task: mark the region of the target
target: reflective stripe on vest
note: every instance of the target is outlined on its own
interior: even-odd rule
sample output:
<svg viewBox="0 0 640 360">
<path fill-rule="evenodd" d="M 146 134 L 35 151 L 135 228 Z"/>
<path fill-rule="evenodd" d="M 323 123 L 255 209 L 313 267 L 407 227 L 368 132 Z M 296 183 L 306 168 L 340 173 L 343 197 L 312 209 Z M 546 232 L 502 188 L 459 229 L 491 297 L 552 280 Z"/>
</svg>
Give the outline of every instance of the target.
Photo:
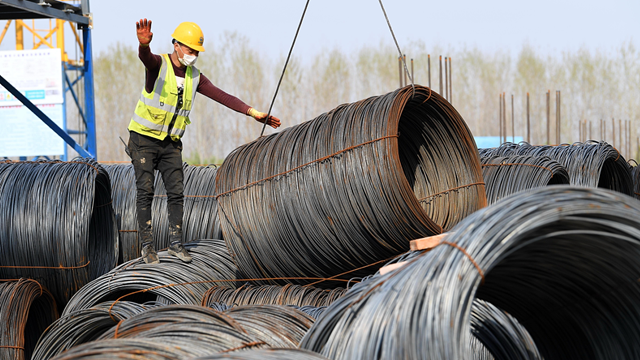
<svg viewBox="0 0 640 360">
<path fill-rule="evenodd" d="M 199 82 L 200 73 L 198 69 L 192 66 L 187 67 L 185 74 L 185 80 L 182 98 L 182 107 L 177 110 L 178 100 L 178 91 L 177 84 L 170 58 L 167 54 L 163 54 L 161 67 L 152 92 L 148 93 L 144 87 L 140 98 L 137 104 L 128 129 L 144 135 L 163 140 L 169 135 L 175 142 L 183 136 L 187 125 L 191 123 L 189 117 Z M 166 133 L 175 114 L 177 115 L 170 134 Z"/>
</svg>

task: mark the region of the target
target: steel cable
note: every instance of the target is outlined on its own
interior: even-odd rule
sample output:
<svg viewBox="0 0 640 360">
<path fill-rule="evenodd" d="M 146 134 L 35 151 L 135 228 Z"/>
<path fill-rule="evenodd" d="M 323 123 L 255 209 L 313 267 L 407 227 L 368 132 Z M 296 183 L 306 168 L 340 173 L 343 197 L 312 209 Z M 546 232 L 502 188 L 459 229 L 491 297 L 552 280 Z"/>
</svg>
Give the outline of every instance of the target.
<svg viewBox="0 0 640 360">
<path fill-rule="evenodd" d="M 472 359 L 470 352 L 472 302 L 476 298 L 487 300 L 515 317 L 528 331 L 544 359 L 637 359 L 640 352 L 640 312 L 638 275 L 640 266 L 640 202 L 623 194 L 604 189 L 567 186 L 550 186 L 518 193 L 471 215 L 455 227 L 447 238 L 432 250 L 416 255 L 401 268 L 357 285 L 330 306 L 309 331 L 301 343 L 301 348 L 317 351 L 332 359 Z"/>
<path fill-rule="evenodd" d="M 58 305 L 63 306 L 75 292 L 85 284 L 112 269 L 116 263 L 118 250 L 117 231 L 112 205 L 109 177 L 105 170 L 92 159 L 78 159 L 68 162 L 50 161 L 28 162 L 0 162 L 0 213 L 3 218 L 12 220 L 0 222 L 0 277 L 6 279 L 25 277 L 37 280 L 52 293 Z"/>
<path fill-rule="evenodd" d="M 199 239 L 223 239 L 218 218 L 217 202 L 214 196 L 215 182 L 217 167 L 213 166 L 192 166 L 183 163 L 184 181 L 183 241 L 187 243 Z M 111 164 L 103 166 L 111 176 L 114 207 L 118 220 L 121 248 L 120 262 L 125 262 L 139 257 L 141 249 L 137 233 L 138 227 L 136 209 L 136 187 L 134 170 L 132 164 Z M 161 175 L 156 171 L 154 190 L 155 194 L 152 206 L 152 223 L 155 249 L 169 247 L 167 197 Z"/>
<path fill-rule="evenodd" d="M 630 166 L 616 149 L 606 142 L 588 141 L 584 143 L 565 144 L 557 146 L 534 146 L 524 142 L 518 144 L 506 143 L 497 148 L 479 149 L 480 157 L 495 156 L 529 155 L 534 156 L 547 156 L 563 165 L 569 173 L 570 185 L 605 188 L 633 196 L 633 181 L 630 175 Z"/>
<path fill-rule="evenodd" d="M 299 307 L 311 305 L 317 307 L 330 305 L 334 301 L 345 293 L 346 289 L 342 288 L 337 288 L 329 290 L 317 288 L 310 286 L 293 285 L 289 284 L 284 286 L 272 285 L 255 286 L 250 284 L 246 284 L 236 289 L 232 289 L 228 287 L 218 286 L 213 286 L 207 291 L 203 297 L 202 306 L 209 306 L 214 303 L 222 303 L 228 305 L 238 306 L 245 305 L 294 305 Z"/>
<path fill-rule="evenodd" d="M 139 291 L 141 292 L 123 300 L 140 302 L 155 301 L 158 295 L 173 304 L 200 304 L 205 293 L 216 280 L 223 280 L 218 284 L 222 286 L 235 287 L 235 281 L 229 281 L 236 279 L 237 269 L 230 258 L 224 240 L 201 240 L 184 245 L 194 259 L 191 263 L 185 263 L 164 251 L 159 252 L 160 265 L 147 265 L 139 258 L 123 264 L 86 285 L 72 297 L 64 310 L 63 316 L 82 309 L 90 308 L 101 302 L 112 300 L 116 300 L 122 296 Z"/>
<path fill-rule="evenodd" d="M 219 169 L 216 181 L 219 216 L 225 240 L 238 267 L 251 278 L 284 277 L 327 277 L 364 266 L 408 250 L 408 241 L 449 229 L 469 214 L 486 205 L 479 159 L 471 132 L 455 109 L 439 95 L 422 86 L 416 86 L 414 98 L 410 86 L 384 95 L 341 106 L 310 121 L 259 139 L 234 150 Z M 348 277 L 367 275 L 368 270 L 351 273 Z M 321 286 L 335 286 L 328 281 Z"/>
<path fill-rule="evenodd" d="M 51 293 L 36 281 L 29 279 L 21 279 L 17 280 L 0 282 L 0 358 L 4 360 L 16 360 L 31 359 L 31 355 L 38 339 L 43 332 L 52 322 L 58 318 L 58 313 L 56 303 Z"/>
<path fill-rule="evenodd" d="M 546 156 L 518 155 L 510 156 L 489 156 L 481 157 L 481 163 L 488 203 L 492 204 L 505 197 L 520 191 L 548 185 L 569 184 L 570 180 L 566 169 L 556 161 Z"/>
</svg>

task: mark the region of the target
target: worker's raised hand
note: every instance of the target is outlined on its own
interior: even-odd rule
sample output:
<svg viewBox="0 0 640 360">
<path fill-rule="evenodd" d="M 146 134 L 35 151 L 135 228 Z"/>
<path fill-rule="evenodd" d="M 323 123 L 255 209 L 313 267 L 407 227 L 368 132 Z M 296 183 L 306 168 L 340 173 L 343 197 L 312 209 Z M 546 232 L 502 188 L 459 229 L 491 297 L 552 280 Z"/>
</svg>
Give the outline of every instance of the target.
<svg viewBox="0 0 640 360">
<path fill-rule="evenodd" d="M 266 120 L 267 116 L 267 114 L 256 110 L 254 108 L 250 108 L 248 112 L 249 115 L 259 122 L 264 123 L 265 123 L 275 129 L 278 128 L 281 124 L 280 119 L 274 116 L 270 115 L 268 119 L 269 120 Z"/>
<path fill-rule="evenodd" d="M 153 34 L 151 30 L 152 21 L 146 19 L 140 19 L 140 21 L 136 23 L 137 35 L 140 45 L 147 45 L 152 41 Z"/>
</svg>

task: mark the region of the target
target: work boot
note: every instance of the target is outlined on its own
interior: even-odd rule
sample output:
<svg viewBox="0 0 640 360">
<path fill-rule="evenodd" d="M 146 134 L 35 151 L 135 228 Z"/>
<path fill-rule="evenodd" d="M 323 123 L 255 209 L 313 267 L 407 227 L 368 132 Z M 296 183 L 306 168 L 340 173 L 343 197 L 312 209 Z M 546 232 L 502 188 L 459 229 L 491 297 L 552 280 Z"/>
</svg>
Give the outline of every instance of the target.
<svg viewBox="0 0 640 360">
<path fill-rule="evenodd" d="M 160 263 L 158 256 L 153 246 L 153 244 L 149 243 L 147 244 L 143 244 L 142 251 L 142 257 L 145 263 L 148 264 L 156 264 Z"/>
<path fill-rule="evenodd" d="M 192 258 L 187 251 L 182 245 L 182 244 L 178 242 L 176 243 L 172 243 L 168 249 L 168 253 L 179 258 L 181 260 L 186 263 L 190 263 L 192 260 Z"/>
</svg>

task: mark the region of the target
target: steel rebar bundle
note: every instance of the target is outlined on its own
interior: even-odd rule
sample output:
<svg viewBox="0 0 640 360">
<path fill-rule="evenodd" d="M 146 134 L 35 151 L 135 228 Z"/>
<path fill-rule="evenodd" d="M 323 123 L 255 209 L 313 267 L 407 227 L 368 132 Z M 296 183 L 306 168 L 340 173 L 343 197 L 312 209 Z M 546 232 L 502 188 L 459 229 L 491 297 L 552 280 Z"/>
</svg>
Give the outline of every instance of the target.
<svg viewBox="0 0 640 360">
<path fill-rule="evenodd" d="M 58 319 L 46 329 L 38 341 L 32 356 L 30 360 L 47 360 L 61 353 L 66 350 L 84 343 L 96 340 L 107 331 L 117 325 L 119 321 L 126 319 L 156 306 L 153 304 L 140 304 L 133 302 L 121 301 L 116 303 L 112 302 L 101 303 L 94 307 L 73 312 Z"/>
<path fill-rule="evenodd" d="M 518 144 L 506 143 L 497 148 L 479 149 L 480 157 L 497 156 L 527 155 L 538 156 L 547 156 L 559 162 L 568 172 L 571 185 L 604 188 L 620 192 L 632 196 L 633 192 L 633 181 L 630 175 L 630 166 L 616 149 L 606 142 L 588 141 L 584 143 L 565 144 L 557 146 L 534 146 L 524 142 Z"/>
<path fill-rule="evenodd" d="M 234 307 L 224 312 L 241 325 L 246 331 L 252 339 L 263 342 L 270 347 L 279 348 L 297 348 L 301 340 L 314 322 L 314 318 L 299 310 L 292 307 L 277 305 L 244 305 L 246 306 Z"/>
<path fill-rule="evenodd" d="M 140 259 L 132 260 L 119 266 L 110 272 L 89 283 L 76 293 L 64 309 L 63 316 L 75 311 L 92 307 L 101 302 L 117 299 L 128 294 L 133 295 L 121 299 L 143 303 L 149 301 L 155 301 L 157 296 L 161 296 L 165 300 L 173 304 L 200 304 L 205 293 L 214 283 L 220 286 L 235 287 L 237 269 L 233 263 L 223 240 L 201 240 L 184 245 L 194 259 L 191 263 L 185 263 L 164 251 L 159 252 L 160 265 L 147 265 Z"/>
<path fill-rule="evenodd" d="M 492 204 L 505 197 L 520 191 L 549 185 L 569 184 L 569 176 L 566 169 L 556 161 L 546 156 L 516 155 L 510 156 L 491 156 L 481 157 L 481 163 L 485 185 L 488 203 Z"/>
<path fill-rule="evenodd" d="M 189 242 L 199 239 L 222 239 L 222 234 L 217 212 L 217 202 L 214 196 L 215 180 L 217 170 L 216 166 L 190 166 L 184 162 L 183 166 L 184 176 L 183 242 Z M 103 165 L 111 177 L 114 207 L 118 220 L 122 253 L 121 255 L 122 263 L 139 257 L 141 248 L 138 239 L 137 233 L 138 227 L 136 211 L 136 187 L 134 170 L 132 164 L 115 164 L 111 165 Z M 160 173 L 156 171 L 154 190 L 155 194 L 152 209 L 153 214 L 152 219 L 153 232 L 156 248 L 164 248 L 169 246 L 167 200 L 166 191 Z"/>
<path fill-rule="evenodd" d="M 470 359 L 471 311 L 474 298 L 486 300 L 512 315 L 527 329 L 544 359 L 637 359 L 640 352 L 640 286 L 637 281 L 640 266 L 640 201 L 607 189 L 565 186 L 550 186 L 519 193 L 473 214 L 464 220 L 436 247 L 414 257 L 399 269 L 354 286 L 347 294 L 334 302 L 314 324 L 301 343 L 301 347 L 319 352 L 332 359 Z"/>
<path fill-rule="evenodd" d="M 118 251 L 117 230 L 112 206 L 109 177 L 105 170 L 92 159 L 78 159 L 68 162 L 50 161 L 28 162 L 0 162 L 0 216 L 3 220 L 0 225 L 0 279 L 14 279 L 23 277 L 35 279 L 51 292 L 59 305 L 64 305 L 75 292 L 85 284 L 112 269 L 116 265 Z"/>
<path fill-rule="evenodd" d="M 290 277 L 329 277 L 377 262 L 408 250 L 409 240 L 439 233 L 452 227 L 469 214 L 487 205 L 479 161 L 473 136 L 460 115 L 446 100 L 426 87 L 416 86 L 414 97 L 409 86 L 387 94 L 340 106 L 312 120 L 241 146 L 230 154 L 218 171 L 216 186 L 219 216 L 224 236 L 231 253 L 242 272 L 253 278 Z M 368 274 L 371 270 L 350 273 L 346 278 Z"/>
<path fill-rule="evenodd" d="M 325 357 L 310 351 L 299 349 L 253 349 L 249 350 L 246 350 L 208 356 L 195 359 L 193 360 L 222 360 L 226 359 L 241 360 L 328 360 Z"/>
<path fill-rule="evenodd" d="M 17 280 L 0 282 L 0 358 L 4 360 L 16 360 L 31 359 L 31 355 L 38 339 L 42 333 L 52 322 L 58 318 L 58 313 L 56 303 L 50 292 L 36 281 L 29 279 L 21 279 Z"/>
<path fill-rule="evenodd" d="M 305 286 L 288 284 L 283 286 L 273 285 L 253 286 L 255 285 L 246 284 L 236 289 L 233 289 L 228 287 L 216 286 L 211 287 L 204 295 L 202 303 L 203 306 L 209 306 L 213 303 L 221 303 L 238 306 L 243 305 L 294 305 L 300 307 L 310 305 L 317 307 L 330 305 L 334 301 L 345 293 L 346 288 L 324 289 L 317 288 L 310 286 Z"/>
</svg>

